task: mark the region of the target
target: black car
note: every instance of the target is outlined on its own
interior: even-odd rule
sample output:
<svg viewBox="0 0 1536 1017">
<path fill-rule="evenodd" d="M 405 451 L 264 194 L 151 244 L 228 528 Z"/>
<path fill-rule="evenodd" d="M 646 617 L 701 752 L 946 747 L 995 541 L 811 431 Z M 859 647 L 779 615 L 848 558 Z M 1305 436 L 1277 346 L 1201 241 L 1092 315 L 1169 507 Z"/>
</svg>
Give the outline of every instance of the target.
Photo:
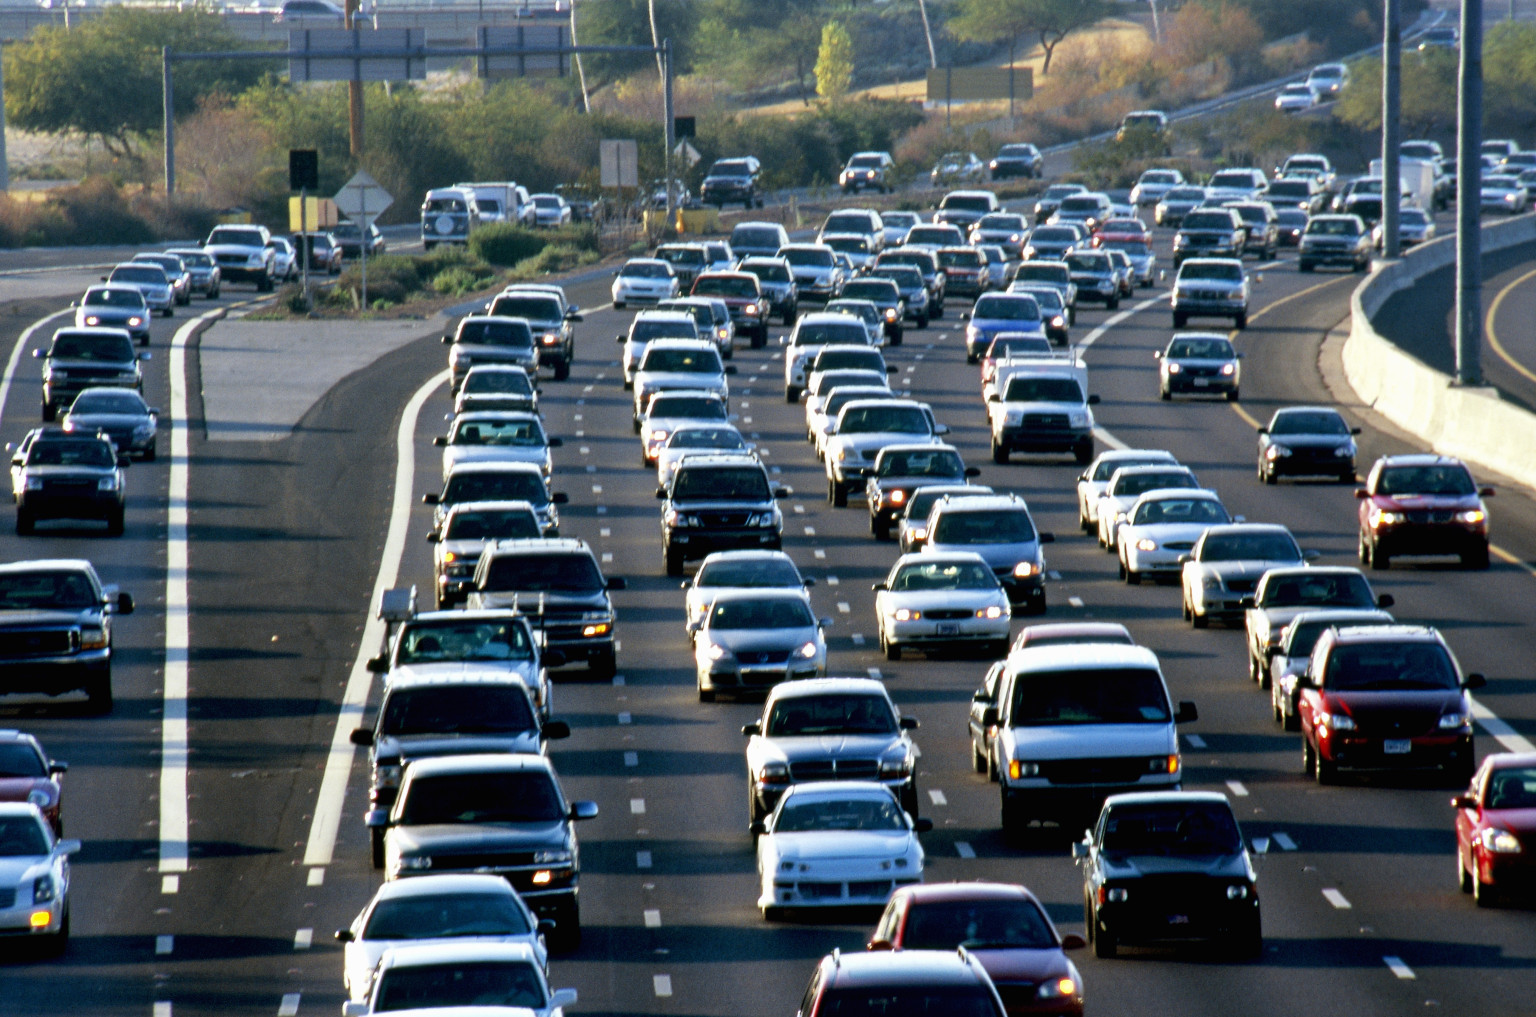
<svg viewBox="0 0 1536 1017">
<path fill-rule="evenodd" d="M 363 237 L 365 232 L 367 237 L 367 256 L 372 257 L 385 253 L 386 241 L 382 234 L 376 226 L 370 223 L 365 230 L 356 223 L 348 221 L 339 223 L 330 229 L 330 234 L 343 259 L 357 259 L 361 257 L 364 248 Z"/>
<path fill-rule="evenodd" d="M 751 454 L 692 455 L 682 460 L 666 486 L 657 488 L 656 497 L 664 502 L 661 517 L 664 558 L 667 576 L 681 576 L 687 560 L 698 560 L 715 551 L 743 549 L 777 550 L 781 547 L 783 520 L 775 499 L 789 496 L 788 489 L 773 486 L 762 463 Z"/>
<path fill-rule="evenodd" d="M 927 328 L 932 314 L 928 288 L 920 271 L 911 265 L 888 264 L 878 265 L 871 272 L 869 277 L 888 280 L 895 284 L 905 309 L 905 317 L 915 323 L 917 328 Z"/>
<path fill-rule="evenodd" d="M 850 280 L 844 287 L 843 300 L 867 300 L 875 304 L 882 316 L 884 337 L 891 346 L 901 345 L 906 307 L 900 290 L 895 282 L 888 279 L 864 276 Z"/>
<path fill-rule="evenodd" d="M 60 408 L 69 406 L 80 392 L 89 387 L 121 387 L 143 392 L 143 379 L 140 361 L 150 359 L 150 352 L 136 352 L 130 332 L 122 328 L 76 327 L 59 329 L 54 334 L 47 350 L 33 350 L 33 356 L 43 360 L 43 380 L 41 414 L 44 421 L 54 420 Z"/>
<path fill-rule="evenodd" d="M 364 820 L 370 830 L 384 830 L 383 866 L 391 880 L 429 873 L 477 872 L 498 874 L 507 880 L 540 918 L 556 923 L 550 939 L 556 949 L 574 949 L 580 942 L 579 888 L 580 858 L 573 822 L 597 817 L 596 802 L 566 800 L 551 762 L 540 754 L 499 752 L 429 758 L 412 763 L 404 769 L 400 791 L 391 809 L 369 809 Z"/>
<path fill-rule="evenodd" d="M 1350 427 L 1335 408 L 1323 406 L 1283 407 L 1274 413 L 1268 425 L 1258 429 L 1257 476 L 1265 484 L 1275 484 L 1281 476 L 1330 476 L 1347 483 L 1355 479 L 1357 450 L 1354 436 L 1361 434 L 1361 427 Z"/>
<path fill-rule="evenodd" d="M 114 387 L 99 387 L 85 390 L 74 400 L 62 423 L 65 430 L 70 433 L 105 434 L 120 454 L 139 455 L 147 462 L 157 458 L 157 432 L 159 409 L 148 406 L 137 391 Z"/>
<path fill-rule="evenodd" d="M 113 617 L 134 612 L 134 598 L 102 582 L 90 562 L 74 559 L 21 561 L 0 565 L 0 694 L 40 693 L 55 696 L 82 689 L 94 710 L 104 713 L 112 710 Z"/>
<path fill-rule="evenodd" d="M 906 265 L 916 268 L 922 277 L 928 293 L 931 318 L 943 318 L 947 283 L 947 277 L 943 270 L 936 253 L 932 249 L 899 248 L 882 252 L 876 259 L 876 268 Z"/>
<path fill-rule="evenodd" d="M 537 538 L 499 541 L 482 552 L 468 594 L 466 608 L 511 608 L 523 612 L 541 636 L 545 652 L 559 650 L 565 663 L 585 662 L 594 677 L 611 678 L 616 673 L 615 614 L 609 592 L 626 588 L 623 577 L 605 578 L 589 545 L 573 538 Z"/>
<path fill-rule="evenodd" d="M 891 530 L 904 510 L 913 491 L 920 487 L 939 484 L 964 484 L 981 473 L 979 469 L 965 466 L 959 452 L 951 446 L 927 443 L 919 445 L 888 445 L 878 451 L 873 467 L 866 480 L 866 500 L 869 508 L 871 533 L 878 541 L 891 539 Z"/>
<path fill-rule="evenodd" d="M 1231 806 L 1221 792 L 1135 792 L 1108 797 L 1094 827 L 1072 852 L 1084 871 L 1084 920 L 1097 957 L 1114 957 L 1119 945 L 1206 940 L 1245 960 L 1259 957 L 1263 943 L 1256 873 Z"/>
<path fill-rule="evenodd" d="M 723 209 L 726 204 L 740 202 L 747 208 L 762 207 L 763 201 L 759 192 L 761 167 L 758 159 L 750 156 L 719 159 L 709 169 L 700 187 L 700 198 L 705 205 L 713 204 Z"/>
<path fill-rule="evenodd" d="M 98 519 L 106 522 L 109 535 L 123 534 L 125 503 L 122 469 L 129 462 L 128 456 L 118 454 L 109 438 L 99 432 L 86 434 L 55 427 L 43 427 L 32 430 L 13 451 L 11 466 L 13 494 L 16 504 L 16 534 L 31 535 L 39 519 Z"/>
<path fill-rule="evenodd" d="M 1040 178 L 1043 172 L 1043 156 L 1035 145 L 1027 143 L 1017 143 L 1002 146 L 995 157 L 989 163 L 991 178 L 997 180 L 1015 177 Z"/>
</svg>

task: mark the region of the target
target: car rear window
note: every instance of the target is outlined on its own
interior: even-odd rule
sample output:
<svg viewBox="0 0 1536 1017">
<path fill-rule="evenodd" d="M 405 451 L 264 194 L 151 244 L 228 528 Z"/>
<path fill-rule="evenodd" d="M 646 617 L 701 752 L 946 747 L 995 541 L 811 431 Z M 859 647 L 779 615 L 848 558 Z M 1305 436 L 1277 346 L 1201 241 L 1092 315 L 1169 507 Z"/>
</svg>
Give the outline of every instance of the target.
<svg viewBox="0 0 1536 1017">
<path fill-rule="evenodd" d="M 604 588 L 603 576 L 589 553 L 523 555 L 510 553 L 495 555 L 487 571 L 485 589 L 493 591 L 562 592 L 596 592 Z"/>
<path fill-rule="evenodd" d="M 770 499 L 770 493 L 766 475 L 760 467 L 685 466 L 676 475 L 671 493 L 674 500 L 688 499 L 762 502 Z"/>
<path fill-rule="evenodd" d="M 459 343 L 489 345 L 505 348 L 533 348 L 532 332 L 526 322 L 516 321 L 496 321 L 467 318 L 461 323 L 457 337 Z M 499 298 L 492 310 L 499 315 L 504 313 L 501 308 L 503 298 Z"/>
<path fill-rule="evenodd" d="M 447 685 L 394 690 L 389 695 L 380 724 L 381 734 L 396 736 L 435 734 L 504 734 L 531 731 L 536 727 L 527 694 L 519 687 L 499 687 L 480 682 L 458 686 Z"/>
<path fill-rule="evenodd" d="M 1056 672 L 1027 672 L 1019 675 L 1015 682 L 1009 720 L 1013 727 L 1099 724 L 1168 723 L 1172 715 L 1159 672 L 1145 668 L 1107 668 Z"/>
<path fill-rule="evenodd" d="M 1027 509 L 1015 508 L 1011 509 L 979 509 L 941 512 L 929 536 L 933 544 L 950 545 L 1020 544 L 1036 540 L 1037 533 Z"/>
</svg>

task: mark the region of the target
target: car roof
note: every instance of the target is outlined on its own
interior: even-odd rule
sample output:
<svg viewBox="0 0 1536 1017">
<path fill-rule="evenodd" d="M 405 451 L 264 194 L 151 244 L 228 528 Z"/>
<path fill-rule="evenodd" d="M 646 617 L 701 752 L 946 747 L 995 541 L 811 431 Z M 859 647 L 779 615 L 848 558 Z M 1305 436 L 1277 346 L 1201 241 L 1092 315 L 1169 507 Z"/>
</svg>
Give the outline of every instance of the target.
<svg viewBox="0 0 1536 1017">
<path fill-rule="evenodd" d="M 69 570 L 95 572 L 93 565 L 89 560 L 60 558 L 58 559 L 36 559 L 0 564 L 0 574 L 23 573 L 46 570 L 52 571 Z"/>
<path fill-rule="evenodd" d="M 963 950 L 903 950 L 899 951 L 874 951 L 840 954 L 836 952 L 821 963 L 833 965 L 827 982 L 828 989 L 866 984 L 877 985 L 988 984 L 989 980 L 978 962 Z"/>
<path fill-rule="evenodd" d="M 449 471 L 449 478 L 461 473 L 533 473 L 543 478 L 542 468 L 536 464 L 523 462 L 493 461 L 472 461 L 456 463 Z"/>
<path fill-rule="evenodd" d="M 477 753 L 460 755 L 422 758 L 411 761 L 408 772 L 415 777 L 496 772 L 504 773 L 538 771 L 554 775 L 552 764 L 547 758 L 536 753 Z"/>
<path fill-rule="evenodd" d="M 528 694 L 527 683 L 517 673 L 494 671 L 446 674 L 433 672 L 419 672 L 409 668 L 405 673 L 391 676 L 388 683 L 389 691 L 411 690 L 429 687 L 446 687 L 467 686 L 516 688 Z"/>
<path fill-rule="evenodd" d="M 503 877 L 491 874 L 471 873 L 430 873 L 408 879 L 386 881 L 374 892 L 376 900 L 444 894 L 482 893 L 501 896 L 517 896 L 516 892 Z"/>
<path fill-rule="evenodd" d="M 899 888 L 897 893 L 914 902 L 946 902 L 951 901 L 1037 899 L 1024 885 L 973 880 L 911 885 Z"/>
<path fill-rule="evenodd" d="M 756 456 L 748 452 L 719 451 L 687 455 L 678 464 L 678 471 L 699 469 L 748 466 L 759 469 L 766 473 L 766 469 Z"/>
<path fill-rule="evenodd" d="M 791 601 L 802 604 L 806 602 L 803 588 L 795 587 L 764 587 L 744 588 L 720 587 L 722 592 L 712 595 L 712 603 L 716 605 L 731 602 L 751 602 L 768 600 L 779 601 Z"/>
<path fill-rule="evenodd" d="M 1025 648 L 1014 652 L 1008 657 L 1008 668 L 1021 672 L 1042 672 L 1072 670 L 1098 670 L 1134 667 L 1160 669 L 1158 658 L 1152 650 L 1144 646 L 1113 643 L 1087 643 L 1074 645 L 1051 645 Z"/>
<path fill-rule="evenodd" d="M 911 552 L 901 555 L 894 564 L 893 568 L 914 564 L 941 564 L 947 562 L 986 565 L 985 559 L 979 553 L 964 551 L 944 551 L 940 552 Z"/>
<path fill-rule="evenodd" d="M 1123 793 L 1109 796 L 1105 801 L 1105 807 L 1147 804 L 1205 803 L 1210 804 L 1221 803 L 1230 807 L 1230 802 L 1224 792 L 1212 791 L 1178 790 L 1180 791 L 1156 791 Z"/>
<path fill-rule="evenodd" d="M 74 336 L 108 336 L 116 338 L 131 337 L 128 330 L 114 327 L 94 326 L 78 326 L 68 325 L 55 330 L 54 337 L 64 333 Z M 106 287 L 92 287 L 97 289 L 108 288 Z"/>
<path fill-rule="evenodd" d="M 909 443 L 890 444 L 882 446 L 877 453 L 877 459 L 887 453 L 924 452 L 932 452 L 941 451 L 958 452 L 955 447 L 946 443 L 931 443 L 913 442 Z"/>
<path fill-rule="evenodd" d="M 892 790 L 885 785 L 876 781 L 844 780 L 816 781 L 793 784 L 786 788 L 783 798 L 796 797 L 842 798 L 856 796 L 867 796 L 884 798 L 892 796 Z"/>
<path fill-rule="evenodd" d="M 499 621 L 521 616 L 521 613 L 509 608 L 492 608 L 488 609 L 454 609 L 419 612 L 403 624 L 408 626 L 426 622 L 441 621 L 486 620 Z M 531 538 L 535 539 L 562 539 L 560 538 Z"/>
<path fill-rule="evenodd" d="M 540 414 L 526 410 L 468 410 L 457 415 L 453 419 L 453 423 L 475 423 L 480 422 L 513 420 L 521 422 L 526 421 L 537 421 L 542 425 L 543 419 Z"/>
<path fill-rule="evenodd" d="M 1129 460 L 1156 457 L 1167 463 L 1178 463 L 1177 459 L 1170 450 L 1156 449 L 1142 449 L 1129 448 L 1107 450 L 1099 454 L 1096 461 L 1103 462 L 1117 461 L 1122 459 Z"/>
<path fill-rule="evenodd" d="M 1018 638 L 1026 639 L 1030 636 L 1047 637 L 1076 636 L 1087 637 L 1091 643 L 1092 637 L 1130 635 L 1125 626 L 1119 623 L 1107 622 L 1061 622 L 1057 623 L 1043 623 L 1028 625 L 1021 630 Z"/>
<path fill-rule="evenodd" d="M 1427 466 L 1431 465 L 1446 466 L 1461 466 L 1465 468 L 1466 464 L 1457 458 L 1430 453 L 1409 453 L 1403 454 L 1382 456 L 1377 461 L 1377 465 L 1384 466 Z"/>
<path fill-rule="evenodd" d="M 12 818 L 22 816 L 30 816 L 47 826 L 39 807 L 28 802 L 0 802 L 0 817 Z"/>
<path fill-rule="evenodd" d="M 1305 577 L 1329 575 L 1358 575 L 1365 579 L 1364 574 L 1357 568 L 1350 566 L 1322 566 L 1298 565 L 1272 568 L 1265 571 L 1261 577 L 1261 581 L 1271 581 L 1276 578 L 1295 577 Z"/>
<path fill-rule="evenodd" d="M 788 699 L 833 694 L 864 693 L 876 693 L 889 700 L 889 692 L 882 680 L 864 677 L 825 677 L 801 679 L 776 685 L 769 692 L 767 701 L 771 703 Z"/>
<path fill-rule="evenodd" d="M 525 556 L 579 553 L 594 557 L 591 548 L 581 538 L 569 537 L 528 537 L 526 538 L 503 538 L 492 543 L 487 550 L 487 554 L 509 554 L 514 553 Z"/>
<path fill-rule="evenodd" d="M 1218 494 L 1212 489 L 1186 487 L 1160 489 L 1145 492 L 1137 496 L 1136 503 L 1164 500 L 1195 498 L 1220 502 Z"/>
<path fill-rule="evenodd" d="M 663 338 L 649 341 L 646 346 L 647 352 L 656 349 L 675 349 L 699 351 L 708 350 L 719 350 L 713 341 L 707 340 L 675 338 Z"/>
<path fill-rule="evenodd" d="M 1247 522 L 1241 523 L 1217 524 L 1206 527 L 1206 535 L 1222 535 L 1236 533 L 1283 533 L 1291 535 L 1289 528 L 1282 524 Z"/>
<path fill-rule="evenodd" d="M 1367 626 L 1344 626 L 1335 628 L 1335 643 L 1354 644 L 1372 642 L 1443 642 L 1443 638 L 1437 629 L 1430 626 L 1396 623 L 1389 625 Z"/>
<path fill-rule="evenodd" d="M 983 511 L 1003 509 L 1016 509 L 1028 512 L 1027 502 L 1020 496 L 1013 493 L 994 493 L 989 495 L 969 496 L 958 499 L 943 498 L 935 505 L 935 509 L 944 512 L 975 511 Z"/>
<path fill-rule="evenodd" d="M 472 941 L 424 944 L 388 948 L 380 961 L 378 970 L 382 973 L 387 968 L 432 965 L 454 962 L 526 962 L 543 968 L 531 944 L 520 942 L 488 942 Z"/>
</svg>

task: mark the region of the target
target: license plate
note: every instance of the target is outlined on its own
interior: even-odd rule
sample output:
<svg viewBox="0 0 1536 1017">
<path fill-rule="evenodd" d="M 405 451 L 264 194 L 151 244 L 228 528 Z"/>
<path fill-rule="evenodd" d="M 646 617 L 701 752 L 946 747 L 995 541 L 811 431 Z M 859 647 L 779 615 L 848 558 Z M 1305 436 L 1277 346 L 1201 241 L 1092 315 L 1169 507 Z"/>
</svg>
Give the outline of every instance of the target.
<svg viewBox="0 0 1536 1017">
<path fill-rule="evenodd" d="M 1168 923 L 1171 925 L 1186 925 L 1190 923 L 1189 915 L 1176 915 L 1168 915 Z"/>
<path fill-rule="evenodd" d="M 1383 743 L 1383 750 L 1384 754 L 1406 754 L 1410 753 L 1412 744 L 1411 740 L 1385 740 Z"/>
<path fill-rule="evenodd" d="M 957 624 L 937 624 L 937 635 L 942 636 L 951 636 L 958 635 L 959 627 Z"/>
<path fill-rule="evenodd" d="M 1194 388 L 1202 388 L 1209 387 L 1210 383 L 1210 380 L 1205 378 L 1197 378 L 1192 379 Z"/>
</svg>

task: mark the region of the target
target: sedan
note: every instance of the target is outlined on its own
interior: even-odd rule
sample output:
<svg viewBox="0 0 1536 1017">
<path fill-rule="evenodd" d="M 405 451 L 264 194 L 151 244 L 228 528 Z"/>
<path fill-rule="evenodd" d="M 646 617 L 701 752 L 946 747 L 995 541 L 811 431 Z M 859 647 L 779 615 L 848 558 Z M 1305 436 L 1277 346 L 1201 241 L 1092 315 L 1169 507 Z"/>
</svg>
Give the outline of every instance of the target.
<svg viewBox="0 0 1536 1017">
<path fill-rule="evenodd" d="M 552 193 L 533 194 L 530 199 L 534 207 L 535 225 L 542 228 L 557 228 L 569 225 L 572 220 L 572 210 L 563 197 Z"/>
<path fill-rule="evenodd" d="M 1214 492 L 1200 489 L 1168 489 L 1142 495 L 1131 508 L 1126 521 L 1118 529 L 1119 574 L 1129 585 L 1139 584 L 1144 576 L 1176 578 L 1182 568 L 1181 558 L 1188 555 L 1207 527 L 1231 522 L 1232 519 Z"/>
<path fill-rule="evenodd" d="M 1431 216 L 1419 208 L 1405 207 L 1400 210 L 1399 231 L 1399 243 L 1404 248 L 1433 239 L 1437 232 L 1435 224 Z M 1385 229 L 1381 221 L 1372 226 L 1372 243 L 1379 250 L 1384 249 Z"/>
<path fill-rule="evenodd" d="M 110 387 L 87 388 L 74 399 L 62 422 L 65 431 L 102 432 L 109 438 L 119 455 L 137 455 L 146 461 L 155 461 L 157 453 L 158 408 L 149 407 L 140 394 L 132 389 Z"/>
<path fill-rule="evenodd" d="M 690 454 L 710 454 L 724 452 L 751 452 L 756 446 L 744 440 L 735 426 L 728 423 L 717 423 L 675 429 L 666 439 L 656 454 L 657 484 L 663 487 L 667 485 L 680 462 Z"/>
<path fill-rule="evenodd" d="M 161 267 L 171 284 L 175 301 L 178 305 L 186 305 L 190 303 L 192 284 L 192 278 L 185 264 L 180 256 L 167 253 L 139 253 L 132 258 L 133 263 L 144 263 L 157 265 Z"/>
<path fill-rule="evenodd" d="M 160 311 L 166 318 L 172 316 L 177 298 L 171 282 L 164 270 L 158 265 L 141 262 L 130 262 L 117 265 L 108 276 L 103 276 L 102 281 L 113 286 L 129 287 L 138 290 L 149 308 Z"/>
<path fill-rule="evenodd" d="M 992 657 L 1005 655 L 1010 635 L 1011 613 L 1009 597 L 982 556 L 969 552 L 917 553 L 905 554 L 895 562 L 886 580 L 875 584 L 875 608 L 880 644 L 888 660 L 900 660 L 904 648 L 953 648 L 978 645 Z"/>
<path fill-rule="evenodd" d="M 868 950 L 966 950 L 982 964 L 1010 1012 L 1078 1017 L 1083 1013 L 1083 985 L 1080 973 L 1065 952 L 1086 946 L 1086 941 L 1077 934 L 1060 935 L 1039 900 L 1023 886 L 1000 883 L 972 882 L 904 887 L 894 893 L 868 944 Z"/>
<path fill-rule="evenodd" d="M 331 234 L 343 259 L 357 259 L 362 256 L 364 243 L 363 238 L 365 231 L 356 223 L 349 221 L 341 221 L 331 228 Z M 387 246 L 385 238 L 376 226 L 370 223 L 366 229 L 367 243 L 367 256 L 373 257 L 385 252 Z"/>
<path fill-rule="evenodd" d="M 301 267 L 297 250 L 289 240 L 281 237 L 271 237 L 266 245 L 274 254 L 272 275 L 274 279 L 291 281 L 299 278 Z"/>
<path fill-rule="evenodd" d="M 344 944 L 343 981 L 350 1000 L 362 1002 L 368 998 L 379 960 L 387 949 L 446 942 L 507 942 L 528 944 L 541 966 L 547 968 L 547 950 L 540 924 L 510 884 L 501 876 L 486 874 L 429 874 L 406 880 L 385 882 L 348 928 L 336 931 L 335 939 Z"/>
<path fill-rule="evenodd" d="M 1512 215 L 1522 214 L 1530 209 L 1530 195 L 1517 176 L 1505 174 L 1496 174 L 1483 177 L 1481 182 L 1480 201 L 1480 210 L 1485 213 L 1496 212 Z"/>
<path fill-rule="evenodd" d="M 611 286 L 611 296 L 614 308 L 622 310 L 627 304 L 655 303 L 665 299 L 677 298 L 680 294 L 679 282 L 668 263 L 658 259 L 641 258 L 629 260 L 621 269 Z"/>
<path fill-rule="evenodd" d="M 1477 484 L 1466 465 L 1457 459 L 1429 454 L 1384 456 L 1375 463 L 1364 485 L 1355 492 L 1358 503 L 1358 555 L 1361 563 L 1385 571 L 1395 555 L 1457 555 L 1467 569 L 1489 568 L 1489 521 L 1485 499 L 1493 495 L 1495 489 Z"/>
<path fill-rule="evenodd" d="M 457 465 L 466 463 L 525 462 L 538 465 L 546 479 L 552 474 L 551 448 L 562 446 L 561 438 L 546 436 L 540 416 L 529 412 L 479 411 L 460 415 L 454 418 L 449 435 L 434 437 L 434 445 L 442 448 L 442 476 L 446 479 Z"/>
<path fill-rule="evenodd" d="M 806 591 L 816 583 L 813 578 L 803 577 L 791 558 L 782 550 L 730 550 L 712 553 L 704 558 L 693 578 L 682 584 L 685 591 L 685 624 L 694 625 L 701 624 L 717 596 L 735 592 L 776 590 L 789 590 L 797 592 L 809 607 L 809 596 Z"/>
<path fill-rule="evenodd" d="M 962 183 L 979 183 L 985 178 L 987 166 L 972 152 L 952 152 L 943 156 L 930 172 L 930 180 L 934 186 Z"/>
<path fill-rule="evenodd" d="M 1304 83 L 1296 83 L 1284 87 L 1276 96 L 1274 103 L 1275 109 L 1285 112 L 1296 112 L 1308 110 L 1317 104 L 1318 98 L 1317 93 L 1310 87 Z"/>
<path fill-rule="evenodd" d="M 1327 475 L 1346 483 L 1354 481 L 1356 466 L 1356 444 L 1353 437 L 1361 433 L 1360 427 L 1350 427 L 1335 408 L 1323 406 L 1285 407 L 1276 411 L 1268 425 L 1258 428 L 1257 475 L 1264 484 L 1276 484 L 1280 476 Z"/>
<path fill-rule="evenodd" d="M 138 344 L 148 346 L 150 339 L 150 309 L 138 289 L 117 285 L 92 286 L 75 305 L 74 323 L 75 327 L 102 327 L 125 329 Z"/>
<path fill-rule="evenodd" d="M 826 669 L 826 648 L 823 630 L 831 625 L 831 618 L 816 619 L 803 590 L 756 590 L 717 592 L 701 620 L 688 625 L 693 638 L 697 688 L 700 701 L 712 702 L 719 691 L 762 691 L 785 680 L 819 677 Z"/>
<path fill-rule="evenodd" d="M 1195 628 L 1206 628 L 1212 620 L 1243 618 L 1245 599 L 1253 595 L 1263 574 L 1273 568 L 1304 565 L 1317 557 L 1317 552 L 1303 552 L 1286 526 L 1251 522 L 1207 527 L 1190 553 L 1181 557 L 1182 616 Z M 1250 676 L 1262 684 L 1265 679 L 1250 667 Z"/>
<path fill-rule="evenodd" d="M 925 856 L 916 834 L 932 829 L 932 820 L 916 819 L 904 812 L 894 793 L 882 784 L 857 781 L 831 781 L 789 786 L 767 820 L 754 823 L 760 892 L 757 904 L 766 919 L 773 920 L 789 907 L 883 907 L 896 888 L 922 882 Z"/>
<path fill-rule="evenodd" d="M 1536 871 L 1528 845 L 1536 843 L 1536 754 L 1498 753 L 1488 756 L 1473 777 L 1468 791 L 1453 798 L 1461 891 L 1473 894 L 1478 907 L 1494 906 L 1515 890 L 1527 890 L 1536 885 Z"/>
<path fill-rule="evenodd" d="M 56 836 L 63 836 L 60 775 L 68 769 L 68 764 L 50 759 L 34 736 L 14 729 L 0 731 L 0 802 L 24 802 L 38 807 Z"/>
<path fill-rule="evenodd" d="M 1240 356 L 1226 335 L 1214 333 L 1181 333 L 1174 336 L 1165 350 L 1153 352 L 1158 365 L 1160 399 L 1169 401 L 1175 392 L 1205 395 L 1222 395 L 1229 403 L 1239 400 L 1241 373 Z"/>
<path fill-rule="evenodd" d="M 18 935 L 34 940 L 53 956 L 61 955 L 67 947 L 70 930 L 69 898 L 70 866 L 68 856 L 82 850 L 80 840 L 59 840 L 38 805 L 27 803 L 0 803 L 0 903 L 0 935 Z"/>
</svg>

